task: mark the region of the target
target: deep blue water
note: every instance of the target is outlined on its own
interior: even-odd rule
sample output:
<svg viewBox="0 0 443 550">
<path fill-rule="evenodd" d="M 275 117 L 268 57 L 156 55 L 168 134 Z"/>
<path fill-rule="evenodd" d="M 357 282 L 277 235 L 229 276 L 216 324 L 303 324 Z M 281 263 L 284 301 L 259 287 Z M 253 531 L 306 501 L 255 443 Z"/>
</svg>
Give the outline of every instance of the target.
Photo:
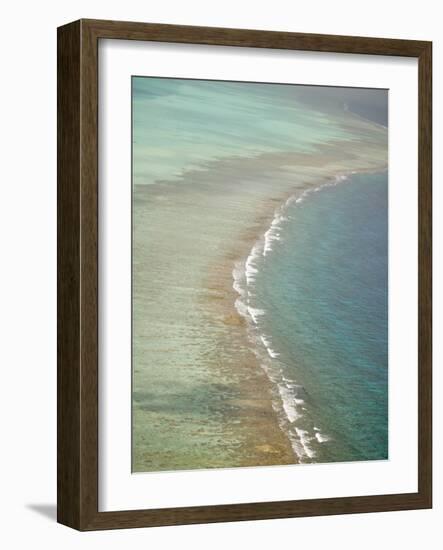
<svg viewBox="0 0 443 550">
<path fill-rule="evenodd" d="M 287 206 L 278 241 L 273 241 L 272 250 L 262 261 L 256 278 L 254 304 L 267 313 L 259 317 L 259 329 L 271 342 L 272 350 L 280 354 L 270 361 L 277 376 L 286 381 L 288 389 L 297 398 L 299 417 L 287 425 L 295 433 L 302 434 L 308 453 L 307 462 L 386 459 L 388 455 L 388 276 L 387 173 L 372 175 L 354 175 L 349 181 L 308 194 L 300 203 L 292 202 Z"/>
</svg>

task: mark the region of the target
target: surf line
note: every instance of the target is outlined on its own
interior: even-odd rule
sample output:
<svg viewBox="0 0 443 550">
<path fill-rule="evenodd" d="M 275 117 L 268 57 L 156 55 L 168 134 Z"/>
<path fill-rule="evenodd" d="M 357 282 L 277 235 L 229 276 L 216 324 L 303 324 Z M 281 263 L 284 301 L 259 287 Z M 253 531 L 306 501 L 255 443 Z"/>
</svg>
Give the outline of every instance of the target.
<svg viewBox="0 0 443 550">
<path fill-rule="evenodd" d="M 284 224 L 288 221 L 287 210 L 292 203 L 301 204 L 309 194 L 316 192 L 325 187 L 335 186 L 348 180 L 348 175 L 340 174 L 328 180 L 317 186 L 308 188 L 292 195 L 279 207 L 275 211 L 273 219 L 269 228 L 254 244 L 246 260 L 236 262 L 232 273 L 233 279 L 233 288 L 238 296 L 235 301 L 236 310 L 246 321 L 248 339 L 252 345 L 252 350 L 271 383 L 274 393 L 272 406 L 277 415 L 280 428 L 289 439 L 295 455 L 300 463 L 313 462 L 316 454 L 311 443 L 319 444 L 329 441 L 329 437 L 321 432 L 319 428 L 315 426 L 311 433 L 297 425 L 304 413 L 306 404 L 303 398 L 304 389 L 297 381 L 291 380 L 284 376 L 279 362 L 280 352 L 273 346 L 272 337 L 263 331 L 261 320 L 267 313 L 264 309 L 254 306 L 254 298 L 256 294 L 255 282 L 262 263 L 266 261 L 273 250 L 276 243 L 283 238 Z"/>
</svg>

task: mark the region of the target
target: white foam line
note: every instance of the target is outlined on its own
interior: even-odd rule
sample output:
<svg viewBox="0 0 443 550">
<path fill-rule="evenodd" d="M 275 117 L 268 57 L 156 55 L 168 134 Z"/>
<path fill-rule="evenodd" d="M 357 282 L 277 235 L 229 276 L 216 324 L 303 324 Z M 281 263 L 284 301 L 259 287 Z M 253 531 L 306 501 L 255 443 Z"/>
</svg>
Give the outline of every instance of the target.
<svg viewBox="0 0 443 550">
<path fill-rule="evenodd" d="M 310 446 L 311 441 L 322 443 L 329 440 L 328 436 L 321 433 L 319 429 L 315 427 L 313 436 L 306 430 L 299 428 L 295 424 L 303 415 L 302 411 L 306 410 L 304 399 L 297 397 L 297 389 L 299 385 L 283 376 L 281 370 L 276 372 L 274 360 L 281 355 L 271 347 L 271 340 L 267 336 L 258 334 L 258 319 L 266 313 L 263 309 L 253 307 L 250 303 L 252 292 L 258 271 L 259 259 L 266 256 L 273 250 L 272 245 L 275 241 L 281 240 L 282 223 L 287 221 L 288 217 L 284 215 L 284 211 L 292 202 L 301 203 L 309 193 L 319 191 L 322 187 L 335 185 L 348 179 L 346 175 L 339 175 L 332 180 L 314 188 L 305 189 L 300 195 L 296 194 L 288 198 L 283 206 L 276 210 L 274 217 L 269 228 L 264 234 L 254 245 L 245 261 L 236 263 L 232 272 L 233 280 L 233 288 L 239 296 L 234 303 L 239 314 L 246 319 L 248 328 L 248 336 L 255 345 L 253 350 L 259 360 L 261 366 L 266 373 L 274 388 L 278 390 L 278 400 L 272 400 L 272 406 L 277 415 L 280 427 L 289 439 L 294 452 L 301 462 L 311 459 L 315 456 L 315 452 Z M 271 360 L 268 364 L 264 363 L 256 344 L 259 338 Z"/>
<path fill-rule="evenodd" d="M 323 443 L 329 441 L 330 439 L 330 438 L 322 434 L 318 431 L 316 431 L 315 434 L 315 436 L 317 440 L 319 443 Z"/>
<path fill-rule="evenodd" d="M 310 440 L 309 433 L 305 430 L 296 427 L 295 430 L 300 440 L 301 445 L 305 454 L 310 458 L 312 458 L 315 456 L 315 452 L 309 447 L 308 443 Z"/>
<path fill-rule="evenodd" d="M 262 335 L 260 338 L 264 346 L 268 353 L 271 358 L 276 358 L 281 355 L 280 354 L 271 348 L 271 343 L 266 337 Z"/>
<path fill-rule="evenodd" d="M 253 247 L 245 263 L 245 274 L 247 285 L 249 285 L 255 282 L 255 276 L 258 272 L 256 264 L 257 259 L 261 254 L 262 245 L 259 240 Z"/>
<path fill-rule="evenodd" d="M 243 286 L 244 281 L 245 277 L 245 267 L 243 263 L 237 262 L 232 272 L 233 282 L 233 289 L 242 297 L 246 296 L 246 291 Z"/>
<path fill-rule="evenodd" d="M 282 400 L 284 410 L 288 419 L 290 423 L 292 423 L 299 419 L 301 415 L 297 409 L 296 405 L 294 401 L 292 393 L 286 388 L 282 385 L 278 385 L 279 392 Z"/>
<path fill-rule="evenodd" d="M 281 222 L 288 220 L 281 215 L 281 209 L 278 209 L 275 214 L 274 218 L 269 229 L 265 232 L 264 237 L 263 256 L 265 256 L 272 251 L 272 241 L 280 241 Z"/>
<path fill-rule="evenodd" d="M 247 306 L 247 308 L 248 312 L 255 324 L 257 324 L 258 320 L 257 322 L 258 317 L 264 315 L 265 313 L 265 311 L 261 309 L 257 308 L 254 308 L 250 306 Z"/>
</svg>

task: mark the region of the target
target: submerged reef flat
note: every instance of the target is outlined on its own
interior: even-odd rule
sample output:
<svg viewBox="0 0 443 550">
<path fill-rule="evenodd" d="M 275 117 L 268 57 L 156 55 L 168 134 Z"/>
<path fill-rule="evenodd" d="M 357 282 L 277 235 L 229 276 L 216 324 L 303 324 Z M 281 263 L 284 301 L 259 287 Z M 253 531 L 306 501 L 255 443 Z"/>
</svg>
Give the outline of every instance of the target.
<svg viewBox="0 0 443 550">
<path fill-rule="evenodd" d="M 253 96 L 243 89 L 237 93 L 233 84 L 220 91 L 202 86 L 194 95 L 189 84 L 181 91 L 175 80 L 167 96 L 164 82 L 149 95 L 142 95 L 150 86 L 137 84 L 134 104 L 133 269 L 133 471 L 138 472 L 291 464 L 303 462 L 303 430 L 290 434 L 280 419 L 285 396 L 263 364 L 249 329 L 250 319 L 261 315 L 260 309 L 243 312 L 237 270 L 247 274 L 246 262 L 255 244 L 262 239 L 261 255 L 271 248 L 278 232 L 272 230 L 276 214 L 288 200 L 301 199 L 307 191 L 355 173 L 368 173 L 387 169 L 387 128 L 337 108 L 337 102 L 323 111 L 280 88 L 277 92 L 254 90 Z M 145 122 L 156 108 L 164 116 L 177 115 L 184 126 L 176 125 L 181 142 L 168 147 L 166 140 L 167 129 Z M 217 106 L 204 101 L 206 94 L 219 94 L 226 99 Z M 247 131 L 236 129 L 247 120 L 255 121 Z M 275 350 L 261 341 L 271 358 Z M 207 136 L 207 144 L 200 149 L 196 144 Z M 175 146 L 177 154 L 171 168 L 170 158 Z M 254 266 L 249 264 L 249 276 L 254 277 Z M 319 431 L 316 440 L 327 437 Z M 255 119 L 261 111 L 262 123 Z M 294 111 L 285 121 L 289 108 Z M 195 98 L 190 108 L 189 97 Z"/>
</svg>

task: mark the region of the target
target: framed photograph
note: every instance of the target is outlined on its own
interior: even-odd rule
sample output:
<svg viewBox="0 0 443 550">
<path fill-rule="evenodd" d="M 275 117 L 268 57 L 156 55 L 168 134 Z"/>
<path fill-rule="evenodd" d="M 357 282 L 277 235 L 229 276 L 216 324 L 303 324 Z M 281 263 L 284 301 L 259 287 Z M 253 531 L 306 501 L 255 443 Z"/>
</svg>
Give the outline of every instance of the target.
<svg viewBox="0 0 443 550">
<path fill-rule="evenodd" d="M 92 530 L 429 508 L 432 504 L 431 343 L 431 42 L 90 20 L 80 20 L 58 28 L 58 522 L 80 530 Z"/>
</svg>

